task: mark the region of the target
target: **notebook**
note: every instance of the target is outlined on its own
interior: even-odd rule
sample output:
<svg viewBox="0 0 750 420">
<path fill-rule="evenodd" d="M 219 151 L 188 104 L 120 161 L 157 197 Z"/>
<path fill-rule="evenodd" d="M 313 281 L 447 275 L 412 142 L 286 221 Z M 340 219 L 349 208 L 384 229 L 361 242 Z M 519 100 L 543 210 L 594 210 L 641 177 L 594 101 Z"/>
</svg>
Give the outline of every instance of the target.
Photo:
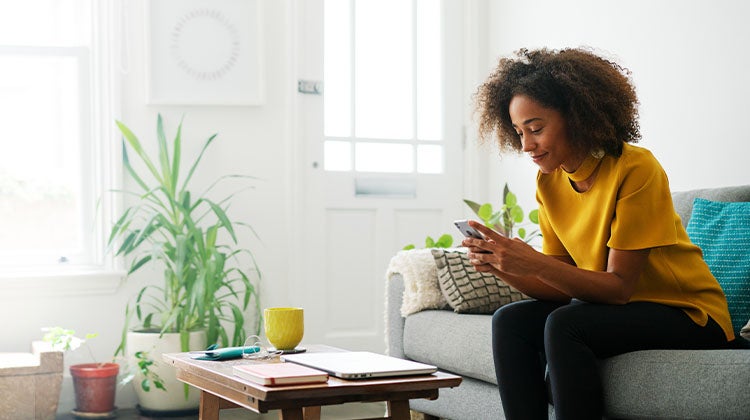
<svg viewBox="0 0 750 420">
<path fill-rule="evenodd" d="M 281 356 L 282 360 L 299 364 L 326 372 L 335 377 L 346 379 L 357 379 L 430 374 L 437 371 L 437 367 L 430 365 L 369 352 L 356 352 L 317 352 L 285 355 Z"/>
<path fill-rule="evenodd" d="M 322 371 L 297 364 L 291 363 L 267 363 L 263 364 L 246 364 L 233 366 L 233 374 L 248 380 L 265 385 L 273 386 L 278 385 L 303 384 L 314 383 L 323 383 L 327 382 L 328 374 Z"/>
</svg>

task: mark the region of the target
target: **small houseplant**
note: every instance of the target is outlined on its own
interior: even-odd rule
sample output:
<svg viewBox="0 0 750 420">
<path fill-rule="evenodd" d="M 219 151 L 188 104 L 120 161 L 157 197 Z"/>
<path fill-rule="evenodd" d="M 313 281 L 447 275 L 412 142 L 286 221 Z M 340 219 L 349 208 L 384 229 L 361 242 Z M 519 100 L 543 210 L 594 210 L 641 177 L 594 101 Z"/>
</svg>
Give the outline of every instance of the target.
<svg viewBox="0 0 750 420">
<path fill-rule="evenodd" d="M 83 417 L 98 417 L 111 415 L 115 409 L 115 401 L 117 378 L 119 371 L 119 364 L 110 362 L 96 362 L 70 365 L 69 369 L 73 380 L 76 407 L 73 414 Z M 92 360 L 96 360 L 89 346 L 85 345 L 86 341 L 97 336 L 97 334 L 88 334 L 83 338 L 77 337 L 74 330 L 58 327 L 44 328 L 45 333 L 43 340 L 49 342 L 54 350 L 66 352 L 74 350 L 84 345 L 88 350 Z"/>
<path fill-rule="evenodd" d="M 427 236 L 425 240 L 425 248 L 450 248 L 453 243 L 453 237 L 448 234 L 444 234 L 439 237 L 437 241 L 432 238 L 431 236 Z M 416 249 L 416 246 L 413 244 L 409 244 L 404 246 L 403 250 L 407 250 Z"/>
<path fill-rule="evenodd" d="M 138 292 L 133 303 L 126 306 L 126 321 L 116 354 L 128 354 L 138 359 L 129 361 L 140 368 L 136 373 L 136 390 L 143 409 L 155 411 L 177 411 L 188 408 L 181 405 L 176 407 L 158 406 L 166 399 L 161 395 L 144 404 L 145 394 L 152 390 L 174 392 L 168 383 L 179 384 L 174 378 L 173 369 L 151 372 L 161 361 L 164 340 L 175 340 L 178 348 L 170 351 L 184 351 L 202 349 L 208 344 L 223 346 L 238 346 L 244 344 L 246 333 L 245 312 L 253 301 L 254 323 L 251 327 L 253 334 L 260 334 L 261 316 L 257 290 L 250 275 L 261 275 L 250 250 L 238 246 L 238 227 L 245 227 L 255 236 L 250 225 L 230 220 L 227 210 L 238 190 L 218 200 L 211 199 L 208 195 L 217 184 L 233 179 L 247 180 L 252 177 L 237 175 L 224 175 L 199 194 L 191 188 L 191 180 L 205 152 L 218 136 L 213 134 L 206 140 L 198 156 L 191 162 L 184 162 L 182 152 L 182 122 L 178 126 L 173 140 L 168 142 L 160 114 L 157 119 L 156 136 L 158 154 L 154 159 L 149 155 L 136 135 L 121 121 L 115 122 L 123 136 L 122 144 L 123 164 L 128 176 L 137 186 L 137 191 L 117 191 L 127 196 L 136 198 L 135 203 L 127 207 L 113 226 L 108 242 L 110 251 L 129 260 L 128 276 L 147 265 L 153 265 L 163 272 L 160 284 L 148 284 Z M 154 332 L 162 343 L 143 345 L 148 348 L 133 348 L 135 337 Z M 131 151 L 138 164 L 131 162 Z M 185 400 L 188 395 L 188 387 L 184 387 Z"/>
<path fill-rule="evenodd" d="M 468 205 L 487 227 L 491 228 L 509 238 L 517 237 L 529 243 L 537 237 L 541 236 L 540 231 L 536 228 L 528 232 L 523 224 L 525 215 L 522 207 L 518 204 L 516 195 L 510 191 L 506 182 L 503 191 L 503 199 L 502 204 L 498 210 L 495 211 L 491 203 L 480 204 L 464 198 L 464 203 Z M 450 248 L 453 243 L 453 237 L 448 234 L 444 234 L 436 241 L 428 235 L 425 240 L 425 248 Z M 538 225 L 538 209 L 534 209 L 527 214 L 528 222 L 534 225 Z M 408 244 L 402 250 L 410 250 L 417 248 L 412 244 Z"/>
<path fill-rule="evenodd" d="M 509 238 L 517 237 L 528 243 L 537 237 L 542 236 L 537 227 L 528 232 L 523 223 L 525 215 L 523 209 L 518 203 L 516 195 L 510 191 L 507 182 L 503 189 L 503 199 L 501 207 L 497 210 L 493 209 L 492 205 L 488 203 L 481 204 L 467 199 L 463 200 L 484 223 L 488 227 L 495 230 L 500 233 Z M 529 222 L 534 225 L 539 225 L 538 212 L 538 208 L 529 212 L 528 217 Z"/>
</svg>

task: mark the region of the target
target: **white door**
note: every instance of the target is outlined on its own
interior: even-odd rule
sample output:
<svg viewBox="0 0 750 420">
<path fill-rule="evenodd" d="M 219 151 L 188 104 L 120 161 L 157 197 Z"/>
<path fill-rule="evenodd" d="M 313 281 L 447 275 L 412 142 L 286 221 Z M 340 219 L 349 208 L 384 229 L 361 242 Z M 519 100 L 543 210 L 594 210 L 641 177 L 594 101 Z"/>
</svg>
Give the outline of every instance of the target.
<svg viewBox="0 0 750 420">
<path fill-rule="evenodd" d="M 291 300 L 305 307 L 305 342 L 327 344 L 355 350 L 384 351 L 384 313 L 385 273 L 391 257 L 409 243 L 423 248 L 425 237 L 454 232 L 451 221 L 463 214 L 462 192 L 463 118 L 466 99 L 462 97 L 462 6 L 458 0 L 301 0 L 296 3 L 299 92 L 296 97 L 297 127 L 296 173 L 293 217 L 298 257 L 292 260 L 290 290 Z"/>
</svg>

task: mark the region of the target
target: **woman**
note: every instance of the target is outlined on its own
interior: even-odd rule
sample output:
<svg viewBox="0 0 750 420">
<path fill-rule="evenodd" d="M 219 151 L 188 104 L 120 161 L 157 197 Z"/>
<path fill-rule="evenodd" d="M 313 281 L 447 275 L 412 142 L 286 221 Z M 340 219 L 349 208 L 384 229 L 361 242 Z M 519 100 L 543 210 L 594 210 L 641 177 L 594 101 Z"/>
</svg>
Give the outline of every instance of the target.
<svg viewBox="0 0 750 420">
<path fill-rule="evenodd" d="M 500 60 L 498 68 L 478 90 L 476 99 L 481 138 L 495 137 L 502 151 L 526 152 L 539 168 L 536 193 L 543 242 L 541 253 L 519 240 L 510 240 L 476 222 L 471 223 L 486 239 L 464 239 L 471 262 L 478 271 L 493 273 L 532 298 L 501 307 L 493 316 L 493 355 L 505 416 L 510 419 L 547 419 L 548 405 L 544 371 L 547 364 L 556 419 L 601 419 L 604 405 L 596 360 L 641 349 L 696 349 L 725 347 L 734 338 L 725 296 L 703 259 L 700 249 L 691 242 L 673 206 L 667 176 L 650 151 L 633 145 L 640 138 L 636 94 L 627 70 L 585 49 L 542 50 L 519 50 L 514 57 Z"/>
</svg>

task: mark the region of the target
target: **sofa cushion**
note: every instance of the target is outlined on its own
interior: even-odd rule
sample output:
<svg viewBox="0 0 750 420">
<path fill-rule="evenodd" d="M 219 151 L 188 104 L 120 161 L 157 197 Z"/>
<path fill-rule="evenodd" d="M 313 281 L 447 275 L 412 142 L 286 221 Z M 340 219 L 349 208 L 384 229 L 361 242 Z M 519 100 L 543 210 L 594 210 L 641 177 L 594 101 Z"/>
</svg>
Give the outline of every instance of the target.
<svg viewBox="0 0 750 420">
<path fill-rule="evenodd" d="M 702 249 L 704 258 L 710 269 L 719 282 L 726 295 L 734 331 L 738 334 L 750 317 L 750 202 L 717 202 L 699 198 L 695 198 L 692 215 L 688 224 L 687 231 L 692 241 Z"/>
<path fill-rule="evenodd" d="M 497 309 L 505 304 L 529 298 L 493 274 L 477 272 L 470 262 L 465 251 L 438 249 L 431 249 L 437 269 L 437 275 L 439 286 L 446 300 L 456 313 L 464 313 L 492 314 Z"/>
<path fill-rule="evenodd" d="M 491 316 L 475 314 L 462 314 L 458 316 L 451 311 L 439 310 L 427 310 L 412 314 L 405 319 L 403 348 L 405 356 L 410 359 L 438 366 L 442 370 L 492 383 L 497 384 L 494 374 L 494 363 L 492 357 L 491 332 Z"/>
<path fill-rule="evenodd" d="M 664 419 L 746 419 L 750 413 L 750 399 L 748 395 L 748 379 L 750 375 L 750 350 L 647 350 L 627 353 L 604 360 L 600 366 L 603 383 L 606 415 L 612 418 Z"/>
</svg>

